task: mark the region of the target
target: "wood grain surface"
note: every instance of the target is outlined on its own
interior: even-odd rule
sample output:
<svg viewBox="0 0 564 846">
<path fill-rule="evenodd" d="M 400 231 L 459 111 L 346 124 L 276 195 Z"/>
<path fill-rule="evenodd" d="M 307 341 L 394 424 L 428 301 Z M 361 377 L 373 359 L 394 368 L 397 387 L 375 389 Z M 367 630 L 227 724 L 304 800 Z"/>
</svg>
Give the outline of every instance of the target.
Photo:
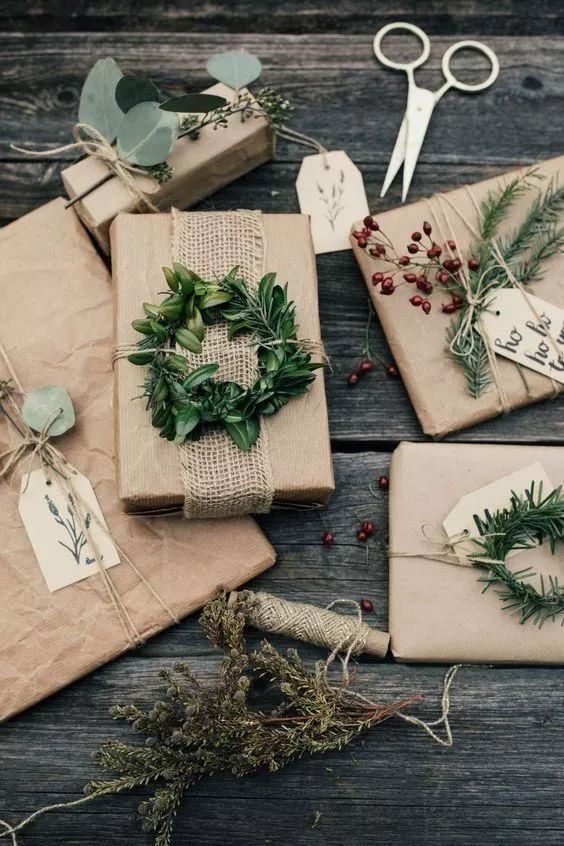
<svg viewBox="0 0 564 846">
<path fill-rule="evenodd" d="M 379 26 L 397 19 L 413 20 L 433 35 L 431 61 L 416 74 L 419 85 L 438 86 L 442 53 L 457 37 L 484 39 L 498 53 L 502 71 L 495 86 L 477 97 L 450 92 L 435 113 L 410 193 L 413 199 L 562 153 L 564 70 L 564 5 L 550 0 L 474 0 L 464 3 L 404 0 L 367 6 L 347 0 L 208 2 L 204 3 L 131 0 L 5 0 L 0 11 L 0 221 L 5 223 L 61 193 L 59 171 L 70 155 L 29 160 L 9 146 L 34 141 L 40 147 L 67 143 L 85 73 L 97 58 L 112 54 L 126 71 L 148 74 L 169 93 L 202 88 L 209 82 L 203 66 L 210 53 L 241 45 L 263 58 L 263 81 L 286 93 L 296 105 L 293 125 L 334 149 L 346 149 L 362 170 L 374 212 L 398 204 L 397 184 L 383 203 L 377 198 L 405 103 L 405 78 L 376 64 L 370 43 Z M 562 744 L 564 671 L 557 669 L 464 667 L 452 693 L 453 749 L 440 749 L 419 730 L 394 719 L 340 753 L 302 761 L 278 773 L 237 780 L 227 774 L 200 785 L 187 800 L 177 822 L 177 846 L 303 846 L 472 846 L 477 843 L 558 846 L 564 839 Z M 318 257 L 321 321 L 334 373 L 327 381 L 337 489 L 329 508 L 321 514 L 274 513 L 260 520 L 279 553 L 278 565 L 251 585 L 290 598 L 324 604 L 337 597 L 370 598 L 375 607 L 367 622 L 387 626 L 387 495 L 370 493 L 369 485 L 388 468 L 390 452 L 401 439 L 424 439 L 401 384 L 379 368 L 352 391 L 345 380 L 361 353 L 367 316 L 366 294 L 349 252 Z M 128 729 L 111 721 L 106 710 L 115 702 L 147 703 L 158 696 L 157 668 L 182 656 L 205 678 L 212 675 L 218 659 L 192 617 L 143 646 L 0 727 L 0 818 L 14 821 L 42 804 L 75 798 L 96 769 L 89 756 L 109 736 L 129 737 Z M 149 844 L 135 816 L 141 792 L 44 817 L 19 836 L 20 846 Z M 277 159 L 204 201 L 202 209 L 260 208 L 266 211 L 298 211 L 293 184 L 305 149 L 280 141 Z M 359 686 L 382 701 L 419 691 L 425 696 L 415 713 L 430 719 L 438 715 L 443 668 L 361 661 Z M 457 440 L 564 444 L 563 400 L 559 399 L 519 411 L 458 435 Z M 355 540 L 358 521 L 373 518 L 378 531 L 368 547 Z M 378 325 L 372 327 L 374 351 L 387 363 L 390 357 Z M 455 65 L 464 79 L 476 78 L 470 53 Z M 320 541 L 325 528 L 335 532 L 336 545 L 328 550 Z M 322 657 L 321 650 L 299 647 L 312 660 Z M 398 52 L 409 45 L 400 38 Z"/>
</svg>

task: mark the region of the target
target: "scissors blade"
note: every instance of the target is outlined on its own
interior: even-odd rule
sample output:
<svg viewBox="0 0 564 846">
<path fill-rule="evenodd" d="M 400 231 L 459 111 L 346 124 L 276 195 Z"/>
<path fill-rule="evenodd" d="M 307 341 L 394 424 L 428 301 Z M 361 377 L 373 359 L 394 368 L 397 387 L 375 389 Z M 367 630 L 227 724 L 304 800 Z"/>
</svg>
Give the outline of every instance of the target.
<svg viewBox="0 0 564 846">
<path fill-rule="evenodd" d="M 435 93 L 415 86 L 410 93 L 406 112 L 407 130 L 405 148 L 402 197 L 402 202 L 405 202 L 421 148 L 423 143 L 436 101 Z"/>
<path fill-rule="evenodd" d="M 404 161 L 405 157 L 407 134 L 407 109 L 399 130 L 393 151 L 382 187 L 380 197 L 384 197 Z"/>
</svg>

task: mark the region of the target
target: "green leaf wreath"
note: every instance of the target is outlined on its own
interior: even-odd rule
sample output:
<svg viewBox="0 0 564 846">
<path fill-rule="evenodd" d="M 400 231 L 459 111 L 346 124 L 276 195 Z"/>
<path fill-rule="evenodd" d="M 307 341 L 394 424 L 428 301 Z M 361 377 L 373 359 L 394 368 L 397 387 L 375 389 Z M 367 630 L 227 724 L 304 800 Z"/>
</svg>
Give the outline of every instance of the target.
<svg viewBox="0 0 564 846">
<path fill-rule="evenodd" d="M 564 539 L 564 494 L 561 486 L 543 497 L 542 483 L 538 485 L 538 492 L 535 496 L 535 481 L 523 494 L 512 493 L 509 507 L 498 510 L 492 514 L 486 511 L 484 517 L 476 519 L 481 538 L 473 540 L 481 549 L 468 557 L 478 566 L 487 569 L 488 573 L 480 579 L 486 592 L 492 586 L 497 586 L 503 609 L 519 615 L 521 624 L 530 620 L 540 628 L 546 620 L 554 621 L 559 617 L 564 626 L 564 588 L 560 585 L 557 577 L 549 576 L 547 585 L 540 575 L 540 591 L 528 581 L 536 575 L 531 566 L 518 571 L 511 571 L 504 562 L 511 551 L 519 549 L 531 549 L 547 541 L 554 556 L 557 541 Z"/>
<path fill-rule="evenodd" d="M 159 305 L 144 303 L 145 318 L 133 321 L 132 327 L 143 336 L 137 345 L 139 350 L 128 356 L 130 363 L 148 367 L 144 390 L 153 425 L 160 430 L 160 436 L 178 444 L 199 438 L 205 426 L 221 424 L 240 449 L 249 451 L 260 434 L 260 417 L 277 413 L 292 397 L 304 394 L 315 377 L 313 372 L 323 364 L 312 362 L 310 353 L 298 339 L 294 303 L 288 300 L 287 288 L 276 284 L 276 273 L 267 273 L 261 280 L 256 292 L 250 290 L 236 267 L 221 279 L 206 281 L 180 263 L 174 263 L 172 268 L 162 268 L 170 291 Z M 249 333 L 251 340 L 258 348 L 258 375 L 252 386 L 246 388 L 232 381 L 216 381 L 214 377 L 220 366 L 216 363 L 206 363 L 192 370 L 186 357 L 175 350 L 178 346 L 194 354 L 201 353 L 206 327 L 218 320 L 228 321 L 230 339 L 243 332 Z"/>
</svg>

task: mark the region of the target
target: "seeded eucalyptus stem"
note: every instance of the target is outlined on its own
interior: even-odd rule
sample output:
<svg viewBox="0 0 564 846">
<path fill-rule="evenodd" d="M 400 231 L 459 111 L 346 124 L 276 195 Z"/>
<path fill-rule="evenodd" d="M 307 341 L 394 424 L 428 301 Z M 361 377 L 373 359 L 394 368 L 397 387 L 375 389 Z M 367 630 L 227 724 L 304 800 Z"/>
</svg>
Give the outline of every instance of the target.
<svg viewBox="0 0 564 846">
<path fill-rule="evenodd" d="M 144 337 L 138 342 L 138 351 L 128 357 L 133 364 L 149 367 L 144 390 L 153 425 L 160 430 L 160 436 L 178 444 L 200 437 L 205 427 L 211 424 L 221 424 L 240 449 L 249 451 L 259 436 L 261 416 L 274 414 L 292 398 L 306 392 L 320 364 L 312 362 L 310 354 L 297 338 L 294 303 L 287 298 L 287 290 L 276 283 L 276 275 L 270 272 L 262 278 L 256 292 L 250 290 L 235 268 L 220 280 L 206 281 L 180 263 L 173 263 L 173 269 L 162 268 L 171 293 L 158 305 L 144 303 L 145 318 L 133 321 L 132 327 Z M 229 339 L 245 331 L 257 348 L 257 378 L 252 386 L 246 388 L 234 382 L 214 380 L 219 364 L 212 362 L 191 370 L 186 357 L 171 351 L 177 344 L 195 355 L 201 353 L 207 326 L 218 320 L 225 320 L 229 325 Z"/>
</svg>

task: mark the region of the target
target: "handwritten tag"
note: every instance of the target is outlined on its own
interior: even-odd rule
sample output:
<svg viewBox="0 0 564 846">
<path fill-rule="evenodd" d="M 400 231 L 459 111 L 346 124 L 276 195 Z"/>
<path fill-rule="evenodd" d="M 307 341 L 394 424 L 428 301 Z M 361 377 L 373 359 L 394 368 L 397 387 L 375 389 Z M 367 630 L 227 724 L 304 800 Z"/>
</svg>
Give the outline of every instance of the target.
<svg viewBox="0 0 564 846">
<path fill-rule="evenodd" d="M 531 487 L 531 482 L 535 481 L 535 493 L 539 491 L 541 482 L 543 496 L 547 495 L 553 490 L 553 486 L 544 467 L 541 462 L 536 462 L 522 469 L 505 476 L 462 497 L 443 522 L 443 527 L 449 538 L 454 539 L 466 534 L 468 539 L 456 543 L 456 552 L 463 556 L 477 551 L 476 545 L 472 542 L 472 538 L 479 538 L 481 533 L 479 521 L 483 519 L 486 512 L 493 513 L 510 505 L 512 492 L 522 495 Z M 517 554 L 523 550 L 513 550 L 510 555 Z"/>
<path fill-rule="evenodd" d="M 60 485 L 53 479 L 50 485 L 42 468 L 30 471 L 22 480 L 19 502 L 19 511 L 25 528 L 49 590 L 53 592 L 100 572 L 93 553 L 80 523 L 86 527 L 106 569 L 120 563 L 118 553 L 106 531 L 96 521 L 107 527 L 91 483 L 86 477 L 78 473 L 72 476 L 73 495 L 67 496 Z"/>
<path fill-rule="evenodd" d="M 560 383 L 564 383 L 564 310 L 530 294 L 524 294 L 517 289 L 507 288 L 499 291 L 488 308 L 482 315 L 482 323 L 495 353 L 551 378 Z"/>
<path fill-rule="evenodd" d="M 310 215 L 313 243 L 316 254 L 345 250 L 350 248 L 349 236 L 352 223 L 367 216 L 369 212 L 365 189 L 361 173 L 344 150 L 307 156 L 303 159 L 296 183 L 296 187 L 301 213 Z"/>
</svg>

